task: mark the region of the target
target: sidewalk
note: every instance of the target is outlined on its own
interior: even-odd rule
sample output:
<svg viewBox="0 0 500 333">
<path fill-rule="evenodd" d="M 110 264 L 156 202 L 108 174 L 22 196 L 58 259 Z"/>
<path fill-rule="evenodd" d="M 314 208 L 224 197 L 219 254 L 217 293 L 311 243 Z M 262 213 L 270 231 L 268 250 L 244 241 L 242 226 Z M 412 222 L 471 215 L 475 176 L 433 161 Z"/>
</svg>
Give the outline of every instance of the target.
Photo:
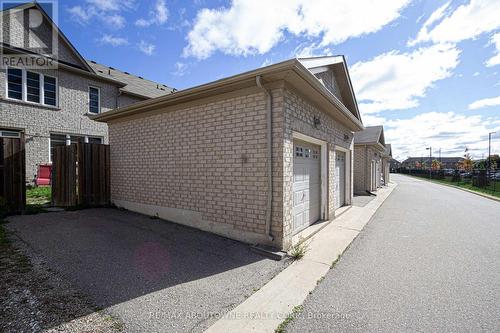
<svg viewBox="0 0 500 333">
<path fill-rule="evenodd" d="M 215 323 L 205 331 L 210 333 L 231 332 L 267 332 L 272 333 L 287 317 L 292 311 L 295 306 L 301 305 L 311 291 L 315 289 L 318 281 L 324 277 L 333 264 L 357 236 L 373 215 L 398 184 L 391 183 L 388 187 L 378 190 L 376 198 L 372 200 L 363 207 L 354 206 L 320 231 L 309 240 L 309 250 L 301 260 L 296 261 L 280 273 L 250 297 Z"/>
</svg>

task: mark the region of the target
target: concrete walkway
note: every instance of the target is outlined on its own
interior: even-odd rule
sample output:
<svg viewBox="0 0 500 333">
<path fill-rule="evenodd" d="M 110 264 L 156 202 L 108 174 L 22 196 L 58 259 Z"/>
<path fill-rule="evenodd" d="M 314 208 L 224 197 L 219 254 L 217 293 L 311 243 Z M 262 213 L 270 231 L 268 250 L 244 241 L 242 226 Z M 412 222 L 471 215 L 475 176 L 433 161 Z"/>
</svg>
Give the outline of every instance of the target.
<svg viewBox="0 0 500 333">
<path fill-rule="evenodd" d="M 396 184 L 390 184 L 389 186 L 379 190 L 375 198 L 362 207 L 354 206 L 320 231 L 309 240 L 309 249 L 304 258 L 293 263 L 246 300 L 219 320 L 206 331 L 215 333 L 226 332 L 274 332 L 279 325 L 292 311 L 294 307 L 302 304 L 311 291 L 315 289 L 318 283 L 327 273 L 332 265 L 357 236 L 380 206 L 395 188 Z"/>
<path fill-rule="evenodd" d="M 335 266 L 303 304 L 302 312 L 285 328 L 288 332 L 499 332 L 500 324 L 500 203 L 466 192 L 426 181 L 400 175 L 392 175 L 398 186 Z"/>
</svg>

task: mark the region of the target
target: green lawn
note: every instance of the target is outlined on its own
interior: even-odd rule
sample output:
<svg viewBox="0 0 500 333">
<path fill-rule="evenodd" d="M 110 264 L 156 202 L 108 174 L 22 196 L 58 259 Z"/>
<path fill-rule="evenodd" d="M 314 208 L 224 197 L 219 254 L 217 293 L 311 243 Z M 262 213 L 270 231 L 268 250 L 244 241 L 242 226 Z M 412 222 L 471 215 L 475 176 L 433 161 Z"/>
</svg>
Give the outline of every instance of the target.
<svg viewBox="0 0 500 333">
<path fill-rule="evenodd" d="M 431 181 L 444 184 L 451 185 L 459 187 L 473 191 L 486 194 L 500 198 L 500 181 L 497 181 L 495 185 L 493 181 L 487 186 L 483 188 L 479 187 L 473 186 L 471 180 L 455 182 L 451 181 L 451 177 L 447 177 L 444 179 L 432 179 Z M 421 177 L 420 176 L 408 175 L 420 179 L 429 180 L 429 178 Z"/>
<path fill-rule="evenodd" d="M 46 187 L 39 186 L 41 187 L 33 187 L 27 188 L 26 193 L 26 201 L 27 205 L 43 205 L 51 202 L 51 187 L 49 186 L 44 186 Z"/>
</svg>

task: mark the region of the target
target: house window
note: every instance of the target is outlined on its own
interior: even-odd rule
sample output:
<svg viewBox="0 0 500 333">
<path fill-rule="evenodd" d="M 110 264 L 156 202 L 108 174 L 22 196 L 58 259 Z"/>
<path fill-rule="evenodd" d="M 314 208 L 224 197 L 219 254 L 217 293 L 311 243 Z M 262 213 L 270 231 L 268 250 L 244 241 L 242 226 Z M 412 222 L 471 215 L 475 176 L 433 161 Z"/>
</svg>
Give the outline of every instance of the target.
<svg viewBox="0 0 500 333">
<path fill-rule="evenodd" d="M 18 100 L 22 100 L 23 98 L 23 74 L 22 69 L 12 68 L 8 68 L 8 98 L 16 99 Z"/>
<path fill-rule="evenodd" d="M 0 131 L 0 137 L 9 138 L 20 138 L 20 134 L 19 132 L 11 131 L 3 130 L 5 131 Z"/>
<path fill-rule="evenodd" d="M 11 99 L 21 100 L 22 101 L 51 106 L 57 106 L 57 82 L 56 78 L 48 76 L 38 73 L 16 68 L 8 68 L 7 73 L 7 97 Z"/>
<path fill-rule="evenodd" d="M 303 157 L 303 149 L 304 148 L 297 146 L 295 148 L 295 156 L 298 157 Z"/>
<path fill-rule="evenodd" d="M 99 88 L 93 87 L 89 87 L 89 112 L 92 113 L 100 113 L 100 93 Z"/>
<path fill-rule="evenodd" d="M 44 76 L 44 104 L 52 106 L 56 106 L 57 104 L 57 87 L 56 80 L 54 77 Z"/>
<path fill-rule="evenodd" d="M 28 71 L 26 74 L 26 79 L 27 95 L 26 97 L 27 101 L 36 103 L 40 103 L 40 74 Z"/>
</svg>

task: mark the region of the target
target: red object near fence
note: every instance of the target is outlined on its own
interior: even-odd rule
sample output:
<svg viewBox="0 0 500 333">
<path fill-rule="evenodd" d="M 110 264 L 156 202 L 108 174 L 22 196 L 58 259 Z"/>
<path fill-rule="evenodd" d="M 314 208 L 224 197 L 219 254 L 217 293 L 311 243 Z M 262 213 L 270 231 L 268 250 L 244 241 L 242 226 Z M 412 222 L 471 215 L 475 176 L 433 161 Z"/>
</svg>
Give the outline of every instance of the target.
<svg viewBox="0 0 500 333">
<path fill-rule="evenodd" d="M 43 164 L 39 165 L 35 182 L 37 186 L 51 185 L 52 167 L 52 165 L 48 164 Z"/>
</svg>

